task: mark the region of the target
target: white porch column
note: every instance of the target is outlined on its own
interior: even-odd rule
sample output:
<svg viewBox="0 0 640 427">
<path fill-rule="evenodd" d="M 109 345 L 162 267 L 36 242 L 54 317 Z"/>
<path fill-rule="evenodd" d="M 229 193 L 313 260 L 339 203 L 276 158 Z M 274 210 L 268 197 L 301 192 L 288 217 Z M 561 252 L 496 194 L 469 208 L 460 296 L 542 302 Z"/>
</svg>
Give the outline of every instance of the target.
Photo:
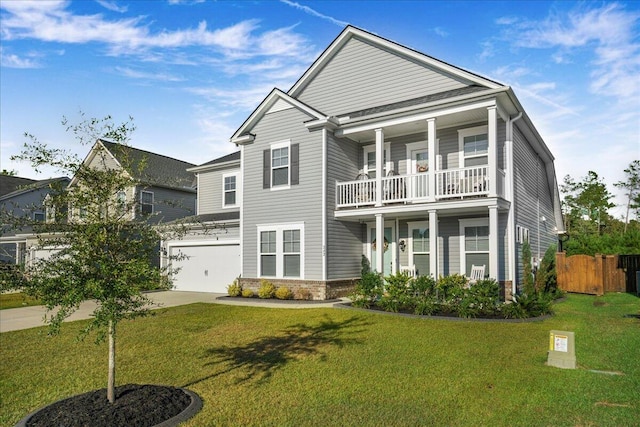
<svg viewBox="0 0 640 427">
<path fill-rule="evenodd" d="M 497 154 L 497 106 L 492 106 L 487 108 L 488 112 L 488 165 L 489 187 L 489 197 L 497 197 Z"/>
<path fill-rule="evenodd" d="M 494 205 L 489 207 L 489 277 L 498 281 L 502 278 L 498 278 L 499 268 L 499 263 L 498 256 L 499 252 L 498 245 L 498 205 Z"/>
<path fill-rule="evenodd" d="M 436 190 L 436 167 L 437 163 L 436 160 L 437 156 L 436 137 L 436 119 L 434 118 L 427 119 L 428 133 L 428 168 L 429 166 L 428 175 L 428 196 L 431 201 L 435 200 Z"/>
<path fill-rule="evenodd" d="M 437 280 L 439 276 L 438 265 L 438 216 L 436 210 L 429 210 L 429 249 L 430 271 L 431 275 Z"/>
<path fill-rule="evenodd" d="M 375 266 L 375 271 L 382 274 L 384 271 L 384 265 L 383 267 L 384 259 L 384 214 L 375 214 L 376 220 L 376 256 L 374 264 Z"/>
<path fill-rule="evenodd" d="M 375 129 L 376 141 L 376 202 L 375 206 L 382 206 L 382 199 L 383 189 L 382 183 L 384 163 L 384 134 L 383 129 L 379 128 Z"/>
</svg>

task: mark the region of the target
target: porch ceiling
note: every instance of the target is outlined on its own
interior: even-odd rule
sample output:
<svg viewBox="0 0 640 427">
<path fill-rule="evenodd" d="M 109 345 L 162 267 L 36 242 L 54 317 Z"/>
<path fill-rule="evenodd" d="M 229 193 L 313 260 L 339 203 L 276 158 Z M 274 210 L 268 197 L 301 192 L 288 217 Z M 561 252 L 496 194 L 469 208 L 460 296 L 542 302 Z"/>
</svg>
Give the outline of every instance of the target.
<svg viewBox="0 0 640 427">
<path fill-rule="evenodd" d="M 436 129 L 440 129 L 487 121 L 488 115 L 486 108 L 480 108 L 437 117 L 436 122 Z M 384 132 L 385 139 L 393 138 L 398 136 L 422 133 L 427 131 L 427 121 L 423 118 L 424 112 L 420 116 L 413 120 L 411 119 L 382 127 Z M 363 130 L 352 132 L 348 131 L 349 125 L 344 126 L 346 137 L 355 141 L 363 143 L 367 143 L 375 141 L 375 129 L 370 128 Z M 381 122 L 389 120 L 395 117 L 384 116 L 377 119 Z M 366 121 L 374 125 L 376 120 L 370 119 Z M 397 116 L 402 118 L 402 115 Z"/>
</svg>

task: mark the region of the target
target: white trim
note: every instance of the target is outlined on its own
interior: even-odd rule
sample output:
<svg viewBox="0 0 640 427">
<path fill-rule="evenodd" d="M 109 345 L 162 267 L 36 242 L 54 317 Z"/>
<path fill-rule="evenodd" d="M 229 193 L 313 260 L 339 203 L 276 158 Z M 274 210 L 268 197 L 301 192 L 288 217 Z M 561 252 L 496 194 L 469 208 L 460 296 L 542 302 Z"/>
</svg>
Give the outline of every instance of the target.
<svg viewBox="0 0 640 427">
<path fill-rule="evenodd" d="M 235 171 L 237 172 L 227 173 L 222 175 L 222 199 L 221 201 L 223 209 L 238 208 L 239 192 L 239 171 Z M 225 187 L 226 186 L 225 179 L 231 177 L 235 177 L 235 189 L 233 190 L 235 193 L 235 203 L 230 205 L 225 204 L 225 198 L 227 191 Z"/>
<path fill-rule="evenodd" d="M 240 192 L 241 201 L 240 199 L 239 222 L 240 251 L 240 277 L 243 277 L 244 271 L 244 225 L 243 221 L 244 215 L 243 191 Z M 240 148 L 240 165 L 241 187 L 243 189 L 244 165 L 245 165 L 244 158 L 244 150 L 245 146 L 243 144 Z"/>
<path fill-rule="evenodd" d="M 489 243 L 491 240 L 492 234 L 498 230 L 492 230 L 489 223 L 489 218 L 481 217 L 483 218 L 459 219 L 460 259 L 460 274 L 465 275 L 466 273 L 466 256 L 467 252 L 465 249 L 465 227 L 480 227 L 484 226 L 489 227 Z M 468 253 L 487 253 L 491 258 L 490 250 L 488 249 L 485 251 L 472 251 Z M 489 264 L 485 267 L 489 270 Z"/>
<path fill-rule="evenodd" d="M 204 246 L 213 246 L 236 245 L 240 245 L 240 240 L 236 239 L 232 239 L 226 240 L 204 240 L 182 241 L 167 241 L 166 245 L 167 249 L 172 248 L 181 247 Z"/>
<path fill-rule="evenodd" d="M 487 134 L 487 142 L 489 143 L 488 129 L 488 125 L 483 125 L 474 127 L 461 129 L 458 130 L 459 165 L 460 169 L 465 167 L 465 160 L 474 158 L 487 157 L 487 164 L 490 162 L 488 157 L 489 153 L 485 154 L 465 156 L 464 151 L 464 138 L 466 137 L 478 135 L 483 134 Z"/>
<path fill-rule="evenodd" d="M 270 190 L 274 191 L 285 190 L 291 188 L 291 139 L 281 141 L 272 143 L 269 147 L 270 147 Z M 288 149 L 287 160 L 288 158 L 287 169 L 288 174 L 287 179 L 287 184 L 274 185 L 273 173 L 274 169 L 273 162 L 273 151 L 276 149 L 281 149 L 286 147 Z M 282 166 L 279 166 L 278 169 L 283 168 Z"/>
<path fill-rule="evenodd" d="M 257 245 L 256 249 L 257 255 L 257 267 L 256 276 L 259 278 L 284 279 L 294 279 L 305 280 L 305 271 L 304 267 L 305 259 L 305 248 L 304 241 L 305 237 L 304 228 L 304 223 L 280 223 L 282 224 L 256 225 L 256 238 Z M 284 277 L 284 262 L 283 239 L 283 232 L 287 230 L 300 230 L 300 277 Z M 260 233 L 274 230 L 276 234 L 276 276 L 261 276 L 261 248 Z"/>
</svg>

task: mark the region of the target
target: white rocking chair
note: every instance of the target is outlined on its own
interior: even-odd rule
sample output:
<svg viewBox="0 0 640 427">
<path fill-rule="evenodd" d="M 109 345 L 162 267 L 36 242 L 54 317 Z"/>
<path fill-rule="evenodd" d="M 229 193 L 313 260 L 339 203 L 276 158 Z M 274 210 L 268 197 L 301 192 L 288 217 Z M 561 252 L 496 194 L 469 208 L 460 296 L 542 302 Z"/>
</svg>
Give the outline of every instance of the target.
<svg viewBox="0 0 640 427">
<path fill-rule="evenodd" d="M 400 269 L 400 273 L 408 275 L 410 277 L 416 277 L 416 269 L 415 265 L 411 266 L 402 266 L 401 264 Z"/>
<path fill-rule="evenodd" d="M 475 284 L 478 280 L 482 280 L 484 278 L 485 270 L 485 265 L 475 266 L 477 265 L 472 265 L 470 276 L 468 284 L 470 285 L 468 286 Z"/>
</svg>

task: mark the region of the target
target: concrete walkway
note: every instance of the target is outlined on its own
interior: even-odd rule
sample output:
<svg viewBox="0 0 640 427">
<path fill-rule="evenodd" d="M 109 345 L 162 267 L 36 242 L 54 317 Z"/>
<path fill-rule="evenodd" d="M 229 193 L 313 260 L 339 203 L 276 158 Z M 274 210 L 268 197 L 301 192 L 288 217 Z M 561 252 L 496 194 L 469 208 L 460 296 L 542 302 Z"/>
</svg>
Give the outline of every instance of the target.
<svg viewBox="0 0 640 427">
<path fill-rule="evenodd" d="M 235 299 L 225 298 L 227 294 L 178 291 L 162 291 L 145 294 L 154 302 L 152 308 L 170 307 L 202 302 L 232 305 L 287 308 L 308 308 L 331 307 L 337 302 L 333 301 L 322 302 L 318 301 L 311 301 L 307 302 L 270 300 L 242 299 Z M 43 320 L 47 309 L 43 306 L 33 306 L 10 309 L 0 310 L 0 333 L 37 327 L 46 325 Z M 96 306 L 94 302 L 87 301 L 81 304 L 80 308 L 65 320 L 72 321 L 90 318 Z"/>
</svg>

